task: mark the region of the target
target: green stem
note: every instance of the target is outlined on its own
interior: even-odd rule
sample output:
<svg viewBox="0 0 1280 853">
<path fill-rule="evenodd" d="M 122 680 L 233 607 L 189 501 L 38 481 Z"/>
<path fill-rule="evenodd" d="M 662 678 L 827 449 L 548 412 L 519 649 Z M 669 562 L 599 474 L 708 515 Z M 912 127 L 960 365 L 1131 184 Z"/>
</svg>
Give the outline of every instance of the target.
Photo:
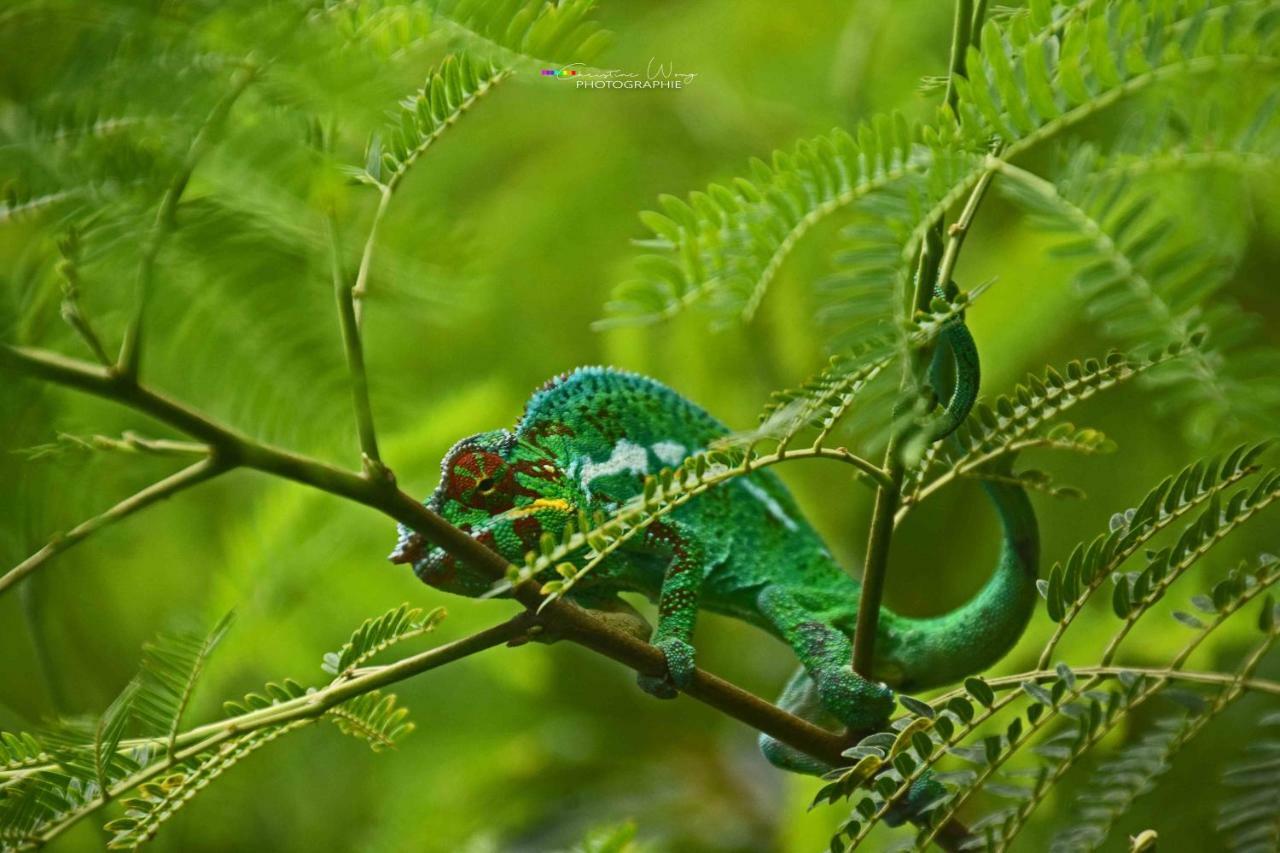
<svg viewBox="0 0 1280 853">
<path fill-rule="evenodd" d="M 985 18 L 988 3 L 987 0 L 977 0 L 973 12 L 973 16 L 970 31 L 970 43 L 975 47 L 979 46 L 981 33 Z"/>
<path fill-rule="evenodd" d="M 966 77 L 966 52 L 969 48 L 975 22 L 980 26 L 980 21 L 975 21 L 973 0 L 956 0 L 950 54 L 949 69 L 945 99 L 946 106 L 955 114 L 958 97 L 958 93 L 955 83 L 956 77 Z"/>
<path fill-rule="evenodd" d="M 358 334 L 362 321 L 364 300 L 367 294 L 368 283 L 377 236 L 381 223 L 386 214 L 394 191 L 397 175 L 389 185 L 380 186 L 380 196 L 363 250 L 354 287 L 350 290 L 353 306 L 355 327 Z"/>
<path fill-rule="evenodd" d="M 900 431 L 890 438 L 882 468 L 890 481 L 877 489 L 861 583 L 858 614 L 853 640 L 854 645 L 852 665 L 854 671 L 867 678 L 873 678 L 874 649 L 895 518 L 901 499 L 901 486 L 906 469 L 900 446 L 906 434 Z M 914 291 L 907 317 L 928 308 L 933 293 L 932 283 L 937 273 L 941 243 L 940 233 L 931 227 L 926 233 L 921 250 Z M 918 382 L 931 347 L 927 345 L 911 351 L 911 360 L 904 370 L 902 391 Z"/>
<path fill-rule="evenodd" d="M 947 228 L 948 239 L 934 280 L 938 286 L 945 288 L 952 278 L 966 237 L 979 206 L 996 173 L 997 169 L 993 167 L 983 173 L 976 184 L 959 216 L 953 224 Z"/>
<path fill-rule="evenodd" d="M 901 452 L 904 433 L 898 432 L 890 439 L 882 468 L 890 481 L 877 489 L 861 585 L 852 664 L 854 671 L 868 678 L 872 677 L 878 620 L 895 520 L 902 499 L 901 488 L 905 467 Z M 941 217 L 925 234 L 920 254 L 913 296 L 907 317 L 928 309 L 934 293 L 934 282 L 943 286 L 950 280 L 967 232 L 994 171 L 989 168 L 978 180 L 960 217 L 949 231 L 950 236 L 944 254 L 943 245 L 944 222 Z M 980 28 L 985 11 L 985 2 L 975 12 L 973 0 L 956 0 L 945 104 L 955 114 L 958 95 L 954 80 L 965 75 L 966 50 L 976 29 Z M 903 391 L 920 381 L 931 354 L 932 345 L 913 349 L 904 374 Z"/>
<path fill-rule="evenodd" d="M 377 227 L 377 218 L 372 227 L 357 281 L 353 287 L 342 273 L 338 233 L 335 219 L 331 212 L 328 220 L 330 235 L 332 278 L 343 343 L 351 386 L 352 399 L 360 445 L 366 470 L 372 474 L 381 464 L 369 393 L 360 326 L 360 321 L 356 290 L 362 288 L 368 261 Z M 383 210 L 390 193 L 383 193 L 384 205 L 380 205 L 379 212 Z"/>
</svg>

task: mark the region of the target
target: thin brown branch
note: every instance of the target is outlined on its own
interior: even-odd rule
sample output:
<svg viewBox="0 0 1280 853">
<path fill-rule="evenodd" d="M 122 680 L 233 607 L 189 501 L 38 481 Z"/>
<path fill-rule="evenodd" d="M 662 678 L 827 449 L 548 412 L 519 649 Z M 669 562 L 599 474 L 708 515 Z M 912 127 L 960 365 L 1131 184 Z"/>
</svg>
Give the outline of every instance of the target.
<svg viewBox="0 0 1280 853">
<path fill-rule="evenodd" d="M 253 440 L 160 393 L 91 364 L 39 350 L 8 346 L 0 347 L 0 360 L 23 373 L 114 401 L 148 415 L 214 447 L 224 465 L 243 466 L 288 479 L 369 506 L 406 525 L 461 560 L 490 573 L 496 579 L 504 577 L 508 564 L 501 556 L 458 529 L 389 482 L 375 480 Z M 698 670 L 685 693 L 781 741 L 834 764 L 841 762 L 845 741 L 841 735 L 821 729 L 713 675 Z M 666 659 L 658 649 L 605 623 L 571 602 L 555 601 L 542 608 L 542 618 L 550 631 L 647 675 L 660 676 L 665 673 Z M 525 584 L 515 590 L 517 599 L 532 610 L 542 605 L 542 598 L 533 585 Z"/>
</svg>

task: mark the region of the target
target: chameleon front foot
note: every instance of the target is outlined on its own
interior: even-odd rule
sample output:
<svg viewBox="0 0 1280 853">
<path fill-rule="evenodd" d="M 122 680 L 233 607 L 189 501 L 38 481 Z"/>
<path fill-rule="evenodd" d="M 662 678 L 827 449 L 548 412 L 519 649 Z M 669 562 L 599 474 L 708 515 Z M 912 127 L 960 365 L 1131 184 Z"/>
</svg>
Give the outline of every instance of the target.
<svg viewBox="0 0 1280 853">
<path fill-rule="evenodd" d="M 676 698 L 679 690 L 688 686 L 695 669 L 695 656 L 694 647 L 686 641 L 678 638 L 666 638 L 653 644 L 663 653 L 667 667 L 667 674 L 661 677 L 642 675 L 638 676 L 637 681 L 641 689 L 657 698 L 664 699 Z"/>
</svg>

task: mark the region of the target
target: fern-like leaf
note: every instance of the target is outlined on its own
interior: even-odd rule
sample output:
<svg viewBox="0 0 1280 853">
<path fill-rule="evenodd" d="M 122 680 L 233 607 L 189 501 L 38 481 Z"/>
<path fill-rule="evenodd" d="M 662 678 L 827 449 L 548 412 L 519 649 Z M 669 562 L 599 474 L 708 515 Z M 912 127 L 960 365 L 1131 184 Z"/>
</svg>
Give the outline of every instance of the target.
<svg viewBox="0 0 1280 853">
<path fill-rule="evenodd" d="M 1245 755 L 1223 773 L 1222 784 L 1230 791 L 1218 809 L 1215 827 L 1227 850 L 1237 853 L 1272 850 L 1280 846 L 1280 799 L 1275 794 L 1280 785 L 1280 739 L 1273 734 L 1280 725 L 1280 711 L 1262 715 L 1258 722 L 1259 729 L 1269 730 L 1268 736 L 1255 738 L 1246 748 Z"/>
<path fill-rule="evenodd" d="M 478 0 L 426 0 L 416 3 L 405 3 L 401 0 L 328 0 L 318 15 L 334 22 L 346 37 L 373 44 L 383 56 L 439 32 L 464 46 L 471 54 L 484 55 L 504 65 L 515 63 L 531 66 L 554 64 L 563 65 L 590 61 L 608 42 L 609 34 L 590 18 L 596 0 L 518 0 L 495 4 Z"/>
<path fill-rule="evenodd" d="M 935 444 L 926 450 L 919 464 L 909 472 L 904 482 L 904 505 L 907 509 L 934 491 L 948 479 L 974 471 L 1004 455 L 1033 446 L 1060 446 L 1090 452 L 1106 452 L 1110 447 L 1100 434 L 1062 426 L 1046 428 L 1047 424 L 1077 404 L 1119 384 L 1184 355 L 1188 348 L 1179 342 L 1144 357 L 1111 352 L 1105 358 L 1070 362 L 1060 371 L 1051 367 L 1041 376 L 1032 375 L 1009 394 L 999 396 L 989 403 L 980 401 L 956 434 L 953 442 Z M 935 471 L 943 472 L 932 481 L 929 476 Z"/>
<path fill-rule="evenodd" d="M 143 783 L 133 795 L 122 802 L 127 816 L 108 822 L 103 829 L 113 834 L 106 846 L 110 849 L 135 849 L 153 838 L 164 823 L 171 818 L 198 793 L 214 780 L 250 754 L 285 733 L 308 724 L 312 720 L 301 720 L 286 725 L 266 727 L 223 743 L 216 749 L 183 763 L 174 771 L 158 781 Z"/>
<path fill-rule="evenodd" d="M 133 700 L 132 714 L 147 732 L 164 737 L 171 751 L 183 717 L 208 658 L 229 629 L 234 614 L 229 612 L 206 634 L 187 633 L 163 634 L 144 646 L 139 686 Z"/>
<path fill-rule="evenodd" d="M 397 124 L 383 137 L 374 137 L 368 148 L 365 167 L 351 172 L 360 180 L 394 189 L 416 161 L 450 127 L 481 98 L 511 73 L 508 69 L 486 62 L 481 62 L 462 56 L 448 58 L 432 73 L 419 91 L 402 102 Z"/>
<path fill-rule="evenodd" d="M 446 616 L 444 607 L 436 607 L 429 611 L 410 607 L 407 603 L 388 611 L 380 617 L 365 620 L 353 633 L 348 641 L 338 651 L 325 654 L 322 669 L 335 677 L 359 666 L 396 643 L 428 633 Z"/>
<path fill-rule="evenodd" d="M 1202 2 L 1181 0 L 1151 10 L 1112 15 L 1105 4 L 1081 3 L 1062 16 L 1020 14 L 989 23 L 968 58 L 969 79 L 957 78 L 959 125 L 945 118 L 938 127 L 912 127 L 897 117 L 879 116 L 850 134 L 840 131 L 798 143 L 791 152 L 775 152 L 771 163 L 752 161 L 750 175 L 691 194 L 686 200 L 664 195 L 661 210 L 640 217 L 652 235 L 640 244 L 651 251 L 637 260 L 637 278 L 620 286 L 607 309 L 614 320 L 651 321 L 673 315 L 691 305 L 706 303 L 719 318 L 752 316 L 787 257 L 812 227 L 857 203 L 871 204 L 869 224 L 852 233 L 845 274 L 835 280 L 836 304 L 827 309 L 861 323 L 867 312 L 882 318 L 904 273 L 902 260 L 922 222 L 929 225 L 931 206 L 959 199 L 993 163 L 986 155 L 995 137 L 1006 161 L 1060 134 L 1125 97 L 1161 82 L 1231 66 L 1274 65 L 1275 32 L 1263 8 L 1209 15 L 1207 26 Z"/>
<path fill-rule="evenodd" d="M 367 742 L 373 751 L 377 752 L 394 747 L 415 728 L 414 724 L 407 720 L 409 712 L 407 708 L 398 705 L 395 695 L 373 691 L 357 697 L 329 710 L 326 715 L 342 732 Z"/>
<path fill-rule="evenodd" d="M 1056 185 L 1021 170 L 1005 170 L 1013 178 L 1001 186 L 1032 214 L 1033 223 L 1046 231 L 1064 235 L 1052 252 L 1080 265 L 1074 281 L 1090 312 L 1105 333 L 1127 346 L 1185 340 L 1194 335 L 1206 337 L 1211 350 L 1197 347 L 1177 367 L 1161 373 L 1160 382 L 1168 402 L 1182 412 L 1190 405 L 1200 410 L 1190 421 L 1194 435 L 1204 440 L 1214 424 L 1265 428 L 1280 409 L 1280 389 L 1264 379 L 1280 370 L 1280 351 L 1257 341 L 1257 323 L 1231 302 L 1213 298 L 1227 280 L 1219 255 L 1168 217 L 1150 191 L 1137 188 L 1123 177 L 1109 182 L 1085 178 L 1096 174 L 1094 152 L 1086 148 Z"/>
<path fill-rule="evenodd" d="M 1223 503 L 1220 497 L 1225 490 L 1258 471 L 1256 460 L 1268 445 L 1241 445 L 1227 454 L 1190 465 L 1173 477 L 1167 478 L 1146 494 L 1136 507 L 1112 517 L 1108 531 L 1089 542 L 1077 544 L 1066 561 L 1056 563 L 1040 585 L 1050 619 L 1059 623 L 1041 658 L 1041 666 L 1046 665 L 1061 636 L 1090 598 L 1113 572 L 1152 538 L 1192 511 L 1207 505 L 1211 510 L 1203 528 L 1197 526 L 1194 530 L 1216 530 L 1224 519 L 1234 524 L 1246 506 L 1261 506 L 1274 489 L 1278 474 L 1271 472 L 1260 478 L 1255 490 L 1243 490 L 1242 496 Z M 1173 549 L 1165 549 L 1163 569 L 1153 562 L 1147 566 L 1151 578 L 1164 578 Z M 1177 549 L 1180 556 L 1185 556 L 1189 540 Z"/>
</svg>

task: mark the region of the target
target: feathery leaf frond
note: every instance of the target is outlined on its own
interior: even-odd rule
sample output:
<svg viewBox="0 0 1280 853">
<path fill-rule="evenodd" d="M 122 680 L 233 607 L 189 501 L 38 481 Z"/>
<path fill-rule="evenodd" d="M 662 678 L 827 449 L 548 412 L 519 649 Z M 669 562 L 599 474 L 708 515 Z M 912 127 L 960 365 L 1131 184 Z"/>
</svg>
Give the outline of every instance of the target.
<svg viewBox="0 0 1280 853">
<path fill-rule="evenodd" d="M 395 747 L 399 741 L 413 731 L 414 724 L 406 720 L 410 710 L 397 705 L 395 695 L 373 691 L 357 697 L 329 710 L 326 715 L 342 732 L 367 742 L 374 752 Z"/>
<path fill-rule="evenodd" d="M 1057 256 L 1075 260 L 1080 266 L 1074 280 L 1090 312 L 1105 333 L 1127 346 L 1186 340 L 1197 335 L 1206 337 L 1206 348 L 1196 348 L 1177 368 L 1163 371 L 1160 384 L 1171 404 L 1199 406 L 1203 411 L 1191 421 L 1202 439 L 1210 433 L 1209 425 L 1224 421 L 1246 427 L 1266 427 L 1280 410 L 1280 389 L 1265 379 L 1280 370 L 1280 350 L 1257 342 L 1257 323 L 1229 301 L 1213 298 L 1226 282 L 1219 259 L 1211 249 L 1180 230 L 1148 192 L 1137 190 L 1124 178 L 1109 182 L 1084 177 L 1094 174 L 1092 150 L 1083 148 L 1058 186 L 1014 167 L 1004 167 L 1006 192 L 1030 212 L 1034 226 L 1063 236 L 1052 252 Z"/>
<path fill-rule="evenodd" d="M 388 611 L 380 617 L 367 619 L 353 632 L 350 639 L 338 651 L 325 654 L 322 669 L 331 675 L 338 676 L 346 673 L 397 643 L 432 631 L 446 615 L 445 607 L 437 607 L 427 611 L 417 608 L 411 608 L 407 603 Z"/>
<path fill-rule="evenodd" d="M 410 42 L 428 38 L 436 28 L 476 54 L 487 55 L 505 65 L 516 61 L 525 64 L 569 64 L 590 61 L 608 42 L 609 34 L 590 18 L 596 0 L 516 0 L 499 4 L 470 0 L 328 0 L 319 15 L 336 21 L 341 32 L 349 38 L 372 43 L 379 52 L 388 56 Z"/>
<path fill-rule="evenodd" d="M 511 71 L 493 64 L 463 57 L 449 57 L 432 73 L 419 91 L 402 102 L 398 123 L 383 137 L 374 137 L 366 153 L 366 167 L 351 171 L 358 179 L 393 189 L 417 160 L 441 135 L 494 86 L 510 75 Z"/>
<path fill-rule="evenodd" d="M 1245 749 L 1245 754 L 1222 774 L 1222 785 L 1230 791 L 1219 806 L 1215 827 L 1227 850 L 1236 853 L 1274 849 L 1280 842 L 1280 799 L 1275 795 L 1280 782 L 1280 740 L 1274 733 L 1280 722 L 1280 712 L 1270 712 L 1258 720 L 1258 728 L 1267 732 L 1266 736 L 1255 738 Z"/>
<path fill-rule="evenodd" d="M 285 733 L 314 721 L 301 719 L 285 725 L 263 728 L 226 742 L 177 766 L 174 771 L 155 782 L 147 782 L 139 786 L 134 795 L 123 801 L 126 815 L 106 824 L 104 829 L 113 834 L 106 846 L 110 849 L 135 849 L 153 838 L 161 826 L 213 781 L 250 754 Z"/>
<path fill-rule="evenodd" d="M 165 737 L 171 753 L 183 717 L 208 658 L 229 629 L 234 614 L 229 612 L 206 634 L 187 633 L 163 634 L 144 646 L 138 689 L 133 699 L 132 714 L 146 732 Z"/>
</svg>

